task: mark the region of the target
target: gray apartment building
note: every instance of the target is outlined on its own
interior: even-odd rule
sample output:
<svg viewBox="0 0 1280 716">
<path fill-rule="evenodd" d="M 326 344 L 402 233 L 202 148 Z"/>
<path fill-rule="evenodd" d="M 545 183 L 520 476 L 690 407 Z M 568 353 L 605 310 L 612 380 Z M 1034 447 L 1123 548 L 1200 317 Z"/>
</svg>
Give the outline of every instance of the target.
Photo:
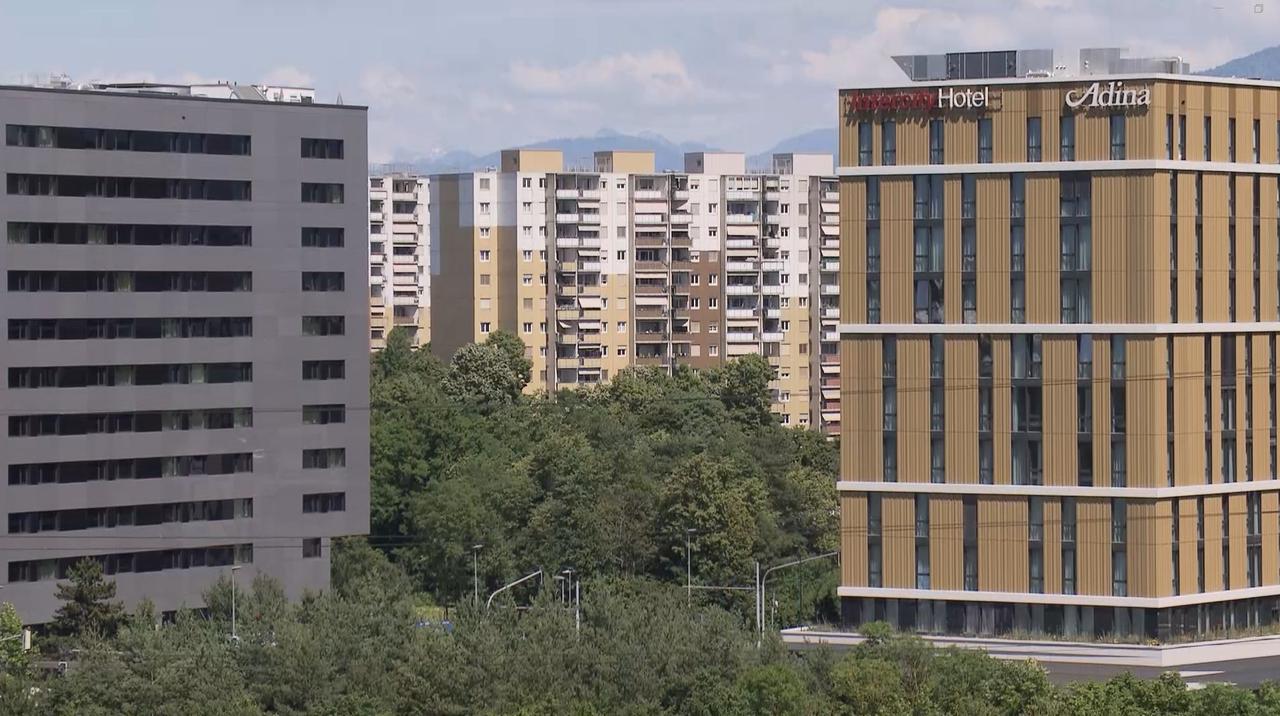
<svg viewBox="0 0 1280 716">
<path fill-rule="evenodd" d="M 55 87 L 0 87 L 0 168 L 6 188 L 0 194 L 0 267 L 5 283 L 0 298 L 0 412 L 0 507 L 6 515 L 0 540 L 0 600 L 14 603 L 25 623 L 44 623 L 56 611 L 55 584 L 78 558 L 99 559 L 127 604 L 148 597 L 163 611 L 201 605 L 203 589 L 237 565 L 242 586 L 260 572 L 279 578 L 292 596 L 328 586 L 330 538 L 368 531 L 367 121 L 365 107 L 317 104 L 310 89 L 245 85 L 69 85 Z"/>
</svg>

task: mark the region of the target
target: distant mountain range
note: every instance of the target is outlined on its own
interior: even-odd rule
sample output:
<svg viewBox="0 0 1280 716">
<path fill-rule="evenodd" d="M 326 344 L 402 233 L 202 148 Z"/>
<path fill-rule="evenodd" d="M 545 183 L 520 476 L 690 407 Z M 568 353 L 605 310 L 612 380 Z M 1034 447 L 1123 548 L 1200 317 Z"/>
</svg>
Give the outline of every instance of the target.
<svg viewBox="0 0 1280 716">
<path fill-rule="evenodd" d="M 604 150 L 652 151 L 655 155 L 655 163 L 657 171 L 682 170 L 685 152 L 716 151 L 717 147 L 697 142 L 673 142 L 655 133 L 625 134 L 604 128 L 593 136 L 557 138 L 523 145 L 518 148 L 554 148 L 564 151 L 565 168 L 588 168 L 593 166 L 593 152 Z M 396 170 L 427 173 L 460 172 L 499 166 L 500 151 L 478 154 L 454 149 L 437 155 L 373 166 L 373 170 L 392 168 Z M 763 169 L 770 165 L 771 155 L 776 152 L 821 152 L 834 154 L 837 144 L 837 130 L 833 127 L 818 129 L 784 139 L 765 152 L 747 156 L 748 168 Z"/>
<path fill-rule="evenodd" d="M 1280 80 L 1280 45 L 1261 50 L 1245 56 L 1231 60 L 1217 67 L 1199 73 L 1212 76 L 1252 78 L 1267 80 Z"/>
</svg>

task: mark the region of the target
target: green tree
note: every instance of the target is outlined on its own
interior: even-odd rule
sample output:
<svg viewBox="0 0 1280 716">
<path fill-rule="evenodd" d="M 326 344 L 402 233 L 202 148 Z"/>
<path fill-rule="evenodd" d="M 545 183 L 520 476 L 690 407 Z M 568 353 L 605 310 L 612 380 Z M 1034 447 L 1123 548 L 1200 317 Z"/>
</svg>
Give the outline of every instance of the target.
<svg viewBox="0 0 1280 716">
<path fill-rule="evenodd" d="M 770 413 L 771 405 L 769 383 L 774 377 L 774 369 L 762 355 L 749 354 L 727 362 L 709 373 L 709 382 L 718 397 L 734 418 L 748 424 L 764 424 L 774 422 Z"/>
<path fill-rule="evenodd" d="M 15 674 L 23 672 L 28 664 L 28 656 L 23 647 L 23 623 L 12 603 L 6 603 L 0 604 L 0 670 L 7 674 Z"/>
<path fill-rule="evenodd" d="M 56 596 L 63 603 L 56 613 L 49 629 L 53 635 L 70 638 L 81 638 L 89 635 L 114 636 L 125 617 L 124 607 L 119 601 L 115 601 L 116 587 L 114 581 L 105 579 L 101 564 L 96 560 L 85 558 L 80 560 L 71 567 L 67 582 L 61 582 L 57 585 Z"/>
<path fill-rule="evenodd" d="M 532 362 L 526 355 L 526 345 L 516 334 L 503 330 L 498 330 L 490 333 L 484 343 L 488 346 L 498 349 L 503 357 L 509 371 L 518 383 L 521 391 L 530 382 L 532 375 Z"/>
<path fill-rule="evenodd" d="M 508 353 L 500 346 L 488 343 L 473 343 L 461 347 L 454 355 L 444 385 L 446 393 L 456 400 L 478 406 L 487 412 L 518 399 L 527 381 L 527 377 L 514 367 Z"/>
<path fill-rule="evenodd" d="M 661 508 L 658 528 L 664 539 L 665 552 L 673 575 L 685 573 L 686 529 L 696 530 L 690 545 L 693 555 L 695 573 L 718 584 L 737 583 L 746 579 L 752 568 L 752 558 L 761 546 L 761 533 L 775 521 L 761 479 L 731 459 L 694 456 L 675 468 L 664 480 L 660 491 Z"/>
</svg>

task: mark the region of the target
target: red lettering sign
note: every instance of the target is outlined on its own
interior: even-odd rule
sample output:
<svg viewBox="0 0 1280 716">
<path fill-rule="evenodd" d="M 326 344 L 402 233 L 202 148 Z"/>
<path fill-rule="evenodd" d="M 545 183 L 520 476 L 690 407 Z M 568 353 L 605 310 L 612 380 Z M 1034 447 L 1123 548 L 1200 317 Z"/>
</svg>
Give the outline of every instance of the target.
<svg viewBox="0 0 1280 716">
<path fill-rule="evenodd" d="M 934 108 L 937 100 L 934 92 L 930 90 L 903 92 L 867 92 L 852 94 L 847 97 L 847 111 L 852 112 L 875 111 L 914 110 L 928 111 Z"/>
</svg>

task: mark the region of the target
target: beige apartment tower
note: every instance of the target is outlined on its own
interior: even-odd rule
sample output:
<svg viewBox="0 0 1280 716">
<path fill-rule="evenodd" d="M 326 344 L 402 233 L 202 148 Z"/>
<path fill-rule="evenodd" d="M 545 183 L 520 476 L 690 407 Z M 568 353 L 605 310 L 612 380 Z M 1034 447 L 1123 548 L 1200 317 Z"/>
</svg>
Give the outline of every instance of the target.
<svg viewBox="0 0 1280 716">
<path fill-rule="evenodd" d="M 513 150 L 502 153 L 501 171 L 432 177 L 432 190 L 432 288 L 438 309 L 433 328 L 432 348 L 443 357 L 499 328 L 515 332 L 526 342 L 535 365 L 531 390 L 552 390 L 602 382 L 630 365 L 709 368 L 736 356 L 755 353 L 767 356 L 777 371 L 771 388 L 779 420 L 794 426 L 838 426 L 837 302 L 838 206 L 831 155 L 779 154 L 769 172 L 749 172 L 741 153 L 711 152 L 688 154 L 684 172 L 657 172 L 652 152 L 598 151 L 585 166 L 566 166 L 560 154 L 550 150 Z M 825 403 L 811 399 L 825 387 Z"/>
<path fill-rule="evenodd" d="M 374 350 L 383 348 L 388 334 L 397 326 L 411 330 L 414 346 L 426 346 L 430 341 L 430 307 L 428 229 L 430 225 L 427 178 L 410 174 L 391 173 L 369 177 L 369 231 L 370 345 Z"/>
<path fill-rule="evenodd" d="M 841 598 L 850 625 L 883 618 L 908 630 L 989 635 L 1011 631 L 1165 639 L 1273 624 L 1280 608 L 1280 482 L 1276 482 L 1276 335 L 1280 328 L 1277 252 L 1280 84 L 1192 76 L 1176 63 L 1087 56 L 1092 74 L 1061 76 L 1034 51 L 895 58 L 917 80 L 905 86 L 840 91 L 841 317 Z"/>
</svg>

